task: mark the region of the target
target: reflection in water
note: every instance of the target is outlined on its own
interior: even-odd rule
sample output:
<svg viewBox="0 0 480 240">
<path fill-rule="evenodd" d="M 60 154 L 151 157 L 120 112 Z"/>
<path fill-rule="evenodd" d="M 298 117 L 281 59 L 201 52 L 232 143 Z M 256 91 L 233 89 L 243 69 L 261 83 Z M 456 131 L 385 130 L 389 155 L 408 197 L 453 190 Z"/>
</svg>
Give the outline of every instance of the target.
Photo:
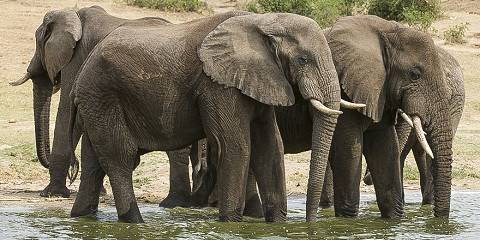
<svg viewBox="0 0 480 240">
<path fill-rule="evenodd" d="M 444 238 L 452 237 L 464 239 L 469 238 L 476 238 L 480 231 L 480 217 L 476 212 L 480 206 L 476 201 L 480 196 L 480 192 L 457 192 L 452 194 L 452 210 L 450 219 L 438 219 L 433 217 L 433 211 L 431 206 L 420 206 L 420 194 L 408 193 L 405 207 L 406 217 L 399 220 L 388 220 L 379 218 L 380 214 L 375 204 L 373 195 L 362 196 L 360 216 L 356 218 L 336 218 L 332 209 L 323 209 L 319 214 L 319 222 L 312 224 L 303 222 L 305 214 L 305 199 L 289 199 L 288 223 L 278 224 L 268 224 L 259 219 L 246 218 L 245 222 L 235 223 L 225 223 L 216 221 L 218 211 L 212 208 L 202 209 L 188 209 L 178 208 L 170 210 L 166 210 L 153 205 L 144 205 L 140 206 L 146 224 L 134 224 L 118 223 L 115 208 L 111 207 L 101 210 L 96 217 L 84 218 L 69 218 L 69 209 L 39 209 L 23 207 L 0 207 L 0 239 L 11 238 L 54 238 L 58 239 L 85 238 L 160 238 L 201 239 L 243 239 L 276 237 L 276 239 L 295 238 L 363 238 L 374 239 L 397 238 L 405 239 L 420 238 Z"/>
</svg>

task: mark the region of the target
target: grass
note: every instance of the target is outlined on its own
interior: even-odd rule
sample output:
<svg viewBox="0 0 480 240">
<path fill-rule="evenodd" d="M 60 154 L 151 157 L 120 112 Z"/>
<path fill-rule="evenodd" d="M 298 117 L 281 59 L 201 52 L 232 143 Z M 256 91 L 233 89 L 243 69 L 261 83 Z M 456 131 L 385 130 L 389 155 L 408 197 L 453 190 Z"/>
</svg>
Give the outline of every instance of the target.
<svg viewBox="0 0 480 240">
<path fill-rule="evenodd" d="M 206 9 L 206 3 L 202 1 L 198 0 L 124 0 L 128 5 L 132 5 L 147 8 L 156 9 L 164 11 L 183 12 L 199 12 Z"/>
<path fill-rule="evenodd" d="M 446 30 L 443 35 L 444 41 L 445 39 L 448 43 L 457 44 L 462 44 L 466 42 L 465 38 L 465 34 L 468 29 L 469 22 L 465 23 L 461 23 L 453 26 Z"/>
<path fill-rule="evenodd" d="M 414 180 L 416 181 L 420 179 L 419 173 L 417 168 L 416 165 L 406 164 L 405 163 L 403 176 L 405 180 Z"/>
</svg>

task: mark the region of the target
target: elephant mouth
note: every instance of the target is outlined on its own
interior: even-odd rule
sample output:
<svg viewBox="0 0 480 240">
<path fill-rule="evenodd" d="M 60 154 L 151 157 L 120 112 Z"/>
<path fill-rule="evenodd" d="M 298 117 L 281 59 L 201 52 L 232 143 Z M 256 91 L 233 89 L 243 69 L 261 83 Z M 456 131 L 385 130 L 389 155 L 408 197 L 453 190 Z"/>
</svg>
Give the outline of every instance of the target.
<svg viewBox="0 0 480 240">
<path fill-rule="evenodd" d="M 421 146 L 429 157 L 433 159 L 434 159 L 434 156 L 432 151 L 425 137 L 428 134 L 423 130 L 422 123 L 420 117 L 416 115 L 412 115 L 412 117 L 411 117 L 402 110 L 401 109 L 397 109 L 397 115 L 400 115 L 415 131 L 416 136 Z"/>
</svg>

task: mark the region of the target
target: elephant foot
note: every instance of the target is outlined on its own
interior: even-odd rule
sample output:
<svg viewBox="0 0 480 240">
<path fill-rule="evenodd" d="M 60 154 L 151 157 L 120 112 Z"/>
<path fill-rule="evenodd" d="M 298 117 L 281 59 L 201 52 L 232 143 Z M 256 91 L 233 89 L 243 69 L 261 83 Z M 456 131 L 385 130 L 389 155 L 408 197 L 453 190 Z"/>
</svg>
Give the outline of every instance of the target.
<svg viewBox="0 0 480 240">
<path fill-rule="evenodd" d="M 161 202 L 159 205 L 161 207 L 167 208 L 182 207 L 190 207 L 190 197 L 185 195 L 185 194 L 174 193 L 170 192 L 167 197 L 163 200 Z"/>
<path fill-rule="evenodd" d="M 366 185 L 370 186 L 374 184 L 373 183 L 372 177 L 369 171 L 368 173 L 366 173 L 363 179 L 363 181 Z"/>
<path fill-rule="evenodd" d="M 341 208 L 335 207 L 335 216 L 338 217 L 357 217 L 358 215 L 358 209 Z"/>
<path fill-rule="evenodd" d="M 70 191 L 65 185 L 61 185 L 50 183 L 40 194 L 41 197 L 61 197 L 66 198 L 70 197 Z"/>
<path fill-rule="evenodd" d="M 268 222 L 285 222 L 286 220 L 286 210 L 276 209 L 270 209 L 269 211 L 268 207 L 265 212 L 265 221 Z"/>
<path fill-rule="evenodd" d="M 136 202 L 134 202 L 133 204 L 132 202 L 130 209 L 124 214 L 118 216 L 119 222 L 132 223 L 144 223 L 144 221 L 141 215 Z"/>
<path fill-rule="evenodd" d="M 424 197 L 423 197 L 422 201 L 422 205 L 433 205 L 434 201 L 433 196 L 426 196 Z"/>
<path fill-rule="evenodd" d="M 333 206 L 333 201 L 329 199 L 321 199 L 321 201 L 319 203 L 319 207 L 323 209 L 329 208 Z"/>
<path fill-rule="evenodd" d="M 401 218 L 405 215 L 404 214 L 403 208 L 396 208 L 392 210 L 387 212 L 381 211 L 381 217 L 384 218 L 393 219 L 397 218 Z"/>
<path fill-rule="evenodd" d="M 257 194 L 253 197 L 252 197 L 245 202 L 245 207 L 243 215 L 246 216 L 256 218 L 260 218 L 264 217 L 262 204 L 258 196 L 258 194 Z"/>
<path fill-rule="evenodd" d="M 219 221 L 224 222 L 238 222 L 242 221 L 242 215 L 238 213 L 238 210 L 237 212 L 229 214 L 220 214 L 219 217 Z"/>
<path fill-rule="evenodd" d="M 98 205 L 89 205 L 84 207 L 80 207 L 76 204 L 73 205 L 70 215 L 72 217 L 78 217 L 95 215 L 98 211 Z"/>
</svg>

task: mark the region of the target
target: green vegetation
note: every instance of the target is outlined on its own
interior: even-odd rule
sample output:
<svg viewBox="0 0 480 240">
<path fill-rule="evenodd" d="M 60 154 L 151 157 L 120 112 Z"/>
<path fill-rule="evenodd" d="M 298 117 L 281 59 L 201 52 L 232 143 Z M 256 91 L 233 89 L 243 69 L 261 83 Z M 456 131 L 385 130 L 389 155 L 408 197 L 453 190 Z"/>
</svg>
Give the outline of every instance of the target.
<svg viewBox="0 0 480 240">
<path fill-rule="evenodd" d="M 403 171 L 403 178 L 406 180 L 419 180 L 420 178 L 418 169 L 416 165 L 405 164 Z"/>
<path fill-rule="evenodd" d="M 344 16 L 352 15 L 358 12 L 366 13 L 379 16 L 388 20 L 393 20 L 406 23 L 419 29 L 425 31 L 429 29 L 433 22 L 441 14 L 439 0 L 324 0 L 320 1 L 316 0 L 255 0 L 246 5 L 246 10 L 259 13 L 272 12 L 288 12 L 303 15 L 311 18 L 318 22 L 321 27 L 326 27 L 334 23 L 339 17 Z"/>
<path fill-rule="evenodd" d="M 441 15 L 440 2 L 439 0 L 368 0 L 368 13 L 374 15 L 381 17 L 388 20 L 392 20 L 400 22 L 404 22 L 411 26 L 423 31 L 427 31 L 435 20 Z"/>
<path fill-rule="evenodd" d="M 199 0 L 125 0 L 128 5 L 132 5 L 142 7 L 161 10 L 164 11 L 189 12 L 198 12 L 206 8 L 206 4 Z"/>
<path fill-rule="evenodd" d="M 257 0 L 249 3 L 246 7 L 247 11 L 259 13 L 274 12 L 286 12 L 293 13 L 309 17 L 315 20 L 320 26 L 325 27 L 332 24 L 341 16 L 351 15 L 354 4 L 357 0 L 325 0 L 321 1 L 313 0 Z"/>
<path fill-rule="evenodd" d="M 455 25 L 450 28 L 444 32 L 444 38 L 447 42 L 452 43 L 457 43 L 461 44 L 466 42 L 465 38 L 464 40 L 465 34 L 465 33 L 468 29 L 468 27 L 469 23 L 461 23 L 456 25 Z"/>
</svg>

